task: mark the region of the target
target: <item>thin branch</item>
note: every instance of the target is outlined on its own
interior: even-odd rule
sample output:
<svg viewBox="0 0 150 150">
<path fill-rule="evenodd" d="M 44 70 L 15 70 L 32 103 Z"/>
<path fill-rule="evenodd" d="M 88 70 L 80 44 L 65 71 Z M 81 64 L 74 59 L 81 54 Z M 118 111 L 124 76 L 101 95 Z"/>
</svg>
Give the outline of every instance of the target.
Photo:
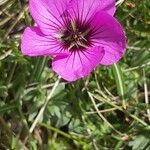
<svg viewBox="0 0 150 150">
<path fill-rule="evenodd" d="M 125 0 L 118 0 L 115 5 L 117 6 L 122 4 Z"/>
<path fill-rule="evenodd" d="M 100 110 L 98 111 L 99 113 L 103 113 L 113 111 L 117 109 L 115 108 L 109 108 L 111 109 Z M 92 111 L 90 112 L 86 112 L 86 114 L 89 114 L 87 115 L 92 114 L 98 113 L 97 112 L 97 111 Z M 96 106 L 97 106 L 97 105 L 96 104 Z"/>
<path fill-rule="evenodd" d="M 148 124 L 136 116 L 132 114 L 131 114 L 127 111 L 125 110 L 121 107 L 113 103 L 112 103 L 110 99 L 101 97 L 102 96 L 96 95 L 96 96 L 89 92 L 93 97 L 99 101 L 105 102 L 110 105 L 119 110 L 123 112 L 132 118 L 136 121 L 140 123 L 144 126 L 148 126 Z"/>
<path fill-rule="evenodd" d="M 123 70 L 123 72 L 128 72 L 133 71 L 139 69 L 144 68 L 150 65 L 150 62 L 148 62 L 144 64 L 139 66 L 134 67 L 127 69 Z"/>
<path fill-rule="evenodd" d="M 124 135 L 124 134 L 115 129 L 107 120 L 99 111 L 99 110 L 96 105 L 95 101 L 91 93 L 89 91 L 88 94 L 93 104 L 95 109 L 97 112 L 97 114 L 101 117 L 99 118 L 103 118 L 102 119 L 106 124 L 107 122 L 107 125 L 111 128 L 117 133 L 122 136 Z"/>
<path fill-rule="evenodd" d="M 24 12 L 28 10 L 28 6 L 26 5 L 20 13 L 18 17 L 17 16 L 16 20 L 13 25 L 9 28 L 8 29 L 4 37 L 4 41 L 5 40 L 13 29 L 19 21 L 23 18 L 24 14 Z"/>
<path fill-rule="evenodd" d="M 59 77 L 57 81 L 55 83 L 50 93 L 47 97 L 47 99 L 46 99 L 44 104 L 41 108 L 39 112 L 34 121 L 29 130 L 29 133 L 32 133 L 40 119 L 43 114 L 46 107 L 49 102 L 57 87 L 59 83 L 61 78 Z"/>
<path fill-rule="evenodd" d="M 145 70 L 143 69 L 144 85 L 144 89 L 145 97 L 145 101 L 147 108 L 147 112 L 149 123 L 150 121 L 150 109 L 148 108 L 149 106 L 149 100 L 148 93 L 148 89 L 146 81 Z"/>
</svg>

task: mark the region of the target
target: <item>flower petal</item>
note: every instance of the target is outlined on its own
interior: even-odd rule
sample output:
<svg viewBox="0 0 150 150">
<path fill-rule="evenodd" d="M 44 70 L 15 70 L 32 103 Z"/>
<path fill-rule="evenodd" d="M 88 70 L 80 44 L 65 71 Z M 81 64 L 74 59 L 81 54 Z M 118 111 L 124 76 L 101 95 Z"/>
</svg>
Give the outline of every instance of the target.
<svg viewBox="0 0 150 150">
<path fill-rule="evenodd" d="M 75 17 L 83 21 L 87 20 L 93 15 L 97 12 L 100 11 L 104 11 L 113 16 L 115 12 L 116 8 L 115 7 L 115 0 L 72 0 L 70 6 L 72 6 L 73 12 L 72 11 L 71 15 L 75 15 Z"/>
<path fill-rule="evenodd" d="M 54 60 L 52 64 L 52 66 L 53 70 L 57 73 L 64 79 L 70 81 L 74 81 L 82 77 L 86 76 L 98 65 L 104 54 L 104 52 L 103 48 L 99 47 L 94 47 L 96 48 L 90 48 L 84 51 L 79 51 L 73 52 L 68 56 L 67 57 L 61 56 L 57 56 Z"/>
<path fill-rule="evenodd" d="M 47 36 L 43 35 L 38 27 L 29 27 L 27 28 L 26 28 L 22 36 L 21 49 L 21 50 L 24 55 L 32 56 L 36 56 L 53 55 L 66 55 L 67 51 L 66 51 L 63 49 L 58 41 L 52 37 L 51 36 Z"/>
<path fill-rule="evenodd" d="M 93 33 L 91 37 L 91 41 L 92 40 L 94 45 L 104 47 L 105 53 L 105 54 L 100 63 L 101 64 L 106 65 L 110 65 L 115 63 L 120 60 L 123 55 L 125 51 L 126 45 L 126 38 L 125 33 L 119 22 L 113 17 L 110 15 L 104 12 L 99 12 L 95 14 L 95 16 L 91 19 L 90 20 L 90 25 L 93 31 Z"/>
<path fill-rule="evenodd" d="M 69 3 L 69 0 L 30 0 L 29 3 L 30 12 L 33 18 L 44 34 L 47 35 L 55 33 L 59 30 L 61 26 L 64 26 L 66 19 L 67 18 L 62 17 L 64 14 Z"/>
</svg>

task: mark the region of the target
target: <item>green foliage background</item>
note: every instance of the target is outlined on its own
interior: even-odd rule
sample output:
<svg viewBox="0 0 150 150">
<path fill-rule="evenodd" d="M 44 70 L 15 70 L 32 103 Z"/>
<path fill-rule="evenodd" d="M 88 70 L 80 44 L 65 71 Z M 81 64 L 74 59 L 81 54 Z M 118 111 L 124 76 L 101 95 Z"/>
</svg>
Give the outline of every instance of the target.
<svg viewBox="0 0 150 150">
<path fill-rule="evenodd" d="M 149 0 L 124 0 L 118 1 L 116 16 L 126 30 L 128 43 L 126 53 L 121 61 L 116 65 L 108 67 L 100 66 L 87 77 L 78 81 L 71 83 L 61 80 L 48 103 L 44 112 L 40 117 L 37 124 L 32 133 L 30 132 L 30 128 L 40 110 L 43 106 L 47 97 L 51 91 L 58 77 L 49 67 L 51 61 L 51 57 L 37 57 L 31 58 L 22 56 L 20 49 L 20 38 L 24 28 L 33 24 L 28 11 L 28 1 L 22 0 L 0 0 L 0 150 L 131 150 L 150 150 L 150 106 L 148 100 L 150 97 L 150 4 Z"/>
</svg>

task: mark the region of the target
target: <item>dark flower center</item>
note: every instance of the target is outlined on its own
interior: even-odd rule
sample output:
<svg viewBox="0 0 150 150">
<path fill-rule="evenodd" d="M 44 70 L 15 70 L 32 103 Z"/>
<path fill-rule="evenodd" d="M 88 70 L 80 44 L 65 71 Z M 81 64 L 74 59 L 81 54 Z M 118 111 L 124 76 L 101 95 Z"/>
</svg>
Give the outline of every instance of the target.
<svg viewBox="0 0 150 150">
<path fill-rule="evenodd" d="M 68 49 L 70 51 L 80 50 L 84 50 L 88 47 L 91 46 L 90 35 L 91 35 L 91 31 L 89 26 L 90 25 L 81 23 L 78 21 L 70 21 L 66 27 L 65 31 L 64 29 L 63 31 L 60 39 L 64 47 Z"/>
</svg>

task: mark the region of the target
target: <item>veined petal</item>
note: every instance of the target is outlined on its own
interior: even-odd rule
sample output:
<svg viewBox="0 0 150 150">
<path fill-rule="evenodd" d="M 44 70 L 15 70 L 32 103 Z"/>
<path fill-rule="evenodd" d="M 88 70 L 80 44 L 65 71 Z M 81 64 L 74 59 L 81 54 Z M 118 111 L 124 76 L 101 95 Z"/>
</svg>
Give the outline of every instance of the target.
<svg viewBox="0 0 150 150">
<path fill-rule="evenodd" d="M 106 65 L 110 65 L 115 63 L 120 60 L 123 55 L 125 51 L 126 45 L 126 38 L 125 33 L 122 27 L 118 21 L 115 18 L 108 14 L 104 12 L 99 12 L 95 14 L 95 16 L 91 19 L 90 20 L 90 25 L 92 29 L 93 33 L 91 36 L 91 40 L 95 46 L 99 46 L 104 47 L 105 52 L 104 56 L 100 62 L 100 64 Z"/>
<path fill-rule="evenodd" d="M 77 18 L 83 21 L 87 20 L 93 15 L 97 12 L 100 11 L 104 11 L 113 16 L 115 12 L 116 8 L 115 7 L 115 0 L 72 0 L 70 6 L 72 6 L 72 9 L 73 11 L 71 15 L 75 15 L 75 18 Z"/>
<path fill-rule="evenodd" d="M 29 6 L 31 15 L 37 24 L 40 28 L 42 32 L 46 35 L 48 35 L 56 33 L 60 28 L 61 27 L 65 25 L 67 18 L 67 14 L 64 18 L 65 13 L 69 3 L 69 0 L 29 0 Z"/>
<path fill-rule="evenodd" d="M 21 49 L 21 50 L 24 55 L 32 56 L 36 56 L 53 55 L 67 55 L 67 51 L 66 51 L 62 48 L 60 43 L 53 37 L 49 36 L 45 36 L 40 30 L 38 27 L 27 27 L 24 32 L 22 36 Z"/>
<path fill-rule="evenodd" d="M 67 57 L 61 56 L 57 56 L 54 60 L 52 64 L 52 69 L 57 73 L 64 79 L 70 81 L 74 81 L 82 77 L 86 76 L 98 65 L 102 58 L 104 54 L 104 51 L 102 47 L 96 47 L 94 48 L 90 48 L 84 51 L 79 51 L 73 52 L 68 56 Z"/>
</svg>

